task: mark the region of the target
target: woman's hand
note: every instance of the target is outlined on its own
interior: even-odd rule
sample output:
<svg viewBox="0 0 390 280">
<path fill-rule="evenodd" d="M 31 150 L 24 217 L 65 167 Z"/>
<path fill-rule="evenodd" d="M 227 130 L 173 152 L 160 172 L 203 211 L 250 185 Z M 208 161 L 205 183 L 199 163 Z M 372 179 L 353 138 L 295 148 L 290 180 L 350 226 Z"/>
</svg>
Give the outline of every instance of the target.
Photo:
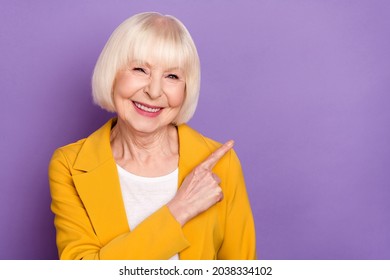
<svg viewBox="0 0 390 280">
<path fill-rule="evenodd" d="M 204 161 L 195 168 L 187 175 L 175 196 L 167 205 L 172 214 L 182 226 L 190 220 L 223 199 L 223 192 L 219 185 L 221 181 L 216 174 L 211 171 L 216 164 L 233 146 L 234 142 L 232 140 L 227 142 L 214 152 Z"/>
</svg>

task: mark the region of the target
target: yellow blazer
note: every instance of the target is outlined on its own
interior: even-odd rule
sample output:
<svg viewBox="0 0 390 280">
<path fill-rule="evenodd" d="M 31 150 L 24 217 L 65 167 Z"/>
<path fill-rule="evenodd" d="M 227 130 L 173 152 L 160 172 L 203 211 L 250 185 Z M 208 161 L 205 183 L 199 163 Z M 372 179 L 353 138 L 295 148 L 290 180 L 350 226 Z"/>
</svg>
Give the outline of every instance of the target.
<svg viewBox="0 0 390 280">
<path fill-rule="evenodd" d="M 179 259 L 255 259 L 255 229 L 244 180 L 239 161 L 234 151 L 228 152 L 218 163 L 213 170 L 222 180 L 220 185 L 224 194 L 224 199 L 181 227 L 165 205 L 142 222 L 132 231 L 129 227 L 122 198 L 116 165 L 110 146 L 110 131 L 116 120 L 112 119 L 88 137 L 58 149 L 54 153 L 49 166 L 49 178 L 52 201 L 51 208 L 55 216 L 55 222 L 59 255 L 60 259 L 167 259 L 179 252 Z M 188 173 L 211 154 L 220 144 L 203 136 L 186 125 L 179 125 L 178 129 L 179 141 L 179 187 Z"/>
</svg>

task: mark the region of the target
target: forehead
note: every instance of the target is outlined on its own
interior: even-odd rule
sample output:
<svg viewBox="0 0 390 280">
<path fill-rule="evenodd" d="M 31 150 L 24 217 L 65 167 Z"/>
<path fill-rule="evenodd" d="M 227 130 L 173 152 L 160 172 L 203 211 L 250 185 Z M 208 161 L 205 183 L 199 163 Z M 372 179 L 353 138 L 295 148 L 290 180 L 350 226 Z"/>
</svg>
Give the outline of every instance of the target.
<svg viewBox="0 0 390 280">
<path fill-rule="evenodd" d="M 150 44 L 140 48 L 136 48 L 132 54 L 128 58 L 128 62 L 134 62 L 144 64 L 151 66 L 159 66 L 164 68 L 173 69 L 185 69 L 187 64 L 186 61 L 188 60 L 183 55 L 180 49 L 171 46 L 169 47 L 158 45 Z"/>
<path fill-rule="evenodd" d="M 189 63 L 190 58 L 188 46 L 180 35 L 175 32 L 169 32 L 166 30 L 159 30 L 154 29 L 145 31 L 134 39 L 129 46 L 128 61 L 137 61 L 146 63 L 159 65 L 165 68 L 177 68 L 186 69 Z"/>
</svg>

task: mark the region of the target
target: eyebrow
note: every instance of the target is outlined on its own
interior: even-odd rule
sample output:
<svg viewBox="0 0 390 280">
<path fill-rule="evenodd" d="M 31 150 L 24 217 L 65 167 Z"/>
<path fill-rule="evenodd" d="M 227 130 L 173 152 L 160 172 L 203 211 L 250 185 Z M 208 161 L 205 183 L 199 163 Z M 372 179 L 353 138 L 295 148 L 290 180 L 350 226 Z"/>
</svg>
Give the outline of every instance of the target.
<svg viewBox="0 0 390 280">
<path fill-rule="evenodd" d="M 147 62 L 140 60 L 133 60 L 129 62 L 131 63 L 129 64 L 139 64 L 144 65 L 150 67 L 150 64 Z"/>
<path fill-rule="evenodd" d="M 172 71 L 176 70 L 183 71 L 185 70 L 180 67 L 171 67 L 173 68 L 169 68 L 165 70 L 169 72 L 170 71 Z"/>
<path fill-rule="evenodd" d="M 129 63 L 131 63 L 144 65 L 150 68 L 152 68 L 152 65 L 149 63 L 145 61 L 139 60 L 134 60 Z M 177 66 L 173 67 L 171 67 L 167 69 L 164 69 L 164 71 L 169 72 L 169 71 L 173 71 L 177 70 L 185 72 L 183 71 L 185 70 L 181 67 Z"/>
</svg>

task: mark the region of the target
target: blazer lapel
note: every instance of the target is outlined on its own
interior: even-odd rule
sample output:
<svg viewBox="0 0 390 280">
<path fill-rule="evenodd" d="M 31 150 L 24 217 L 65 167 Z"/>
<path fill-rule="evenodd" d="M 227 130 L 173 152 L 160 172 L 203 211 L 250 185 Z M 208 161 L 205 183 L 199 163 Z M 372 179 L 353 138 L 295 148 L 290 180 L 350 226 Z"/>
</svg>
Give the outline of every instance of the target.
<svg viewBox="0 0 390 280">
<path fill-rule="evenodd" d="M 183 226 L 183 231 L 190 245 L 190 246 L 180 252 L 180 259 L 216 259 L 215 252 L 212 247 L 215 244 L 209 244 L 213 239 L 208 235 L 211 233 L 206 230 L 216 223 L 212 220 L 216 216 L 212 214 L 216 209 L 204 212 L 191 220 Z M 178 127 L 179 139 L 179 177 L 178 186 L 180 187 L 184 179 L 192 170 L 209 156 L 217 147 L 209 147 L 202 136 L 186 125 L 181 125 Z"/>
<path fill-rule="evenodd" d="M 120 187 L 115 160 L 112 155 L 110 144 L 110 134 L 111 128 L 116 119 L 112 119 L 101 128 L 89 136 L 85 141 L 82 148 L 79 153 L 74 165 L 74 169 L 77 169 L 83 172 L 73 176 L 74 182 L 77 190 L 90 218 L 91 222 L 98 237 L 102 244 L 106 244 L 115 237 L 130 230 L 128 224 Z"/>
</svg>

